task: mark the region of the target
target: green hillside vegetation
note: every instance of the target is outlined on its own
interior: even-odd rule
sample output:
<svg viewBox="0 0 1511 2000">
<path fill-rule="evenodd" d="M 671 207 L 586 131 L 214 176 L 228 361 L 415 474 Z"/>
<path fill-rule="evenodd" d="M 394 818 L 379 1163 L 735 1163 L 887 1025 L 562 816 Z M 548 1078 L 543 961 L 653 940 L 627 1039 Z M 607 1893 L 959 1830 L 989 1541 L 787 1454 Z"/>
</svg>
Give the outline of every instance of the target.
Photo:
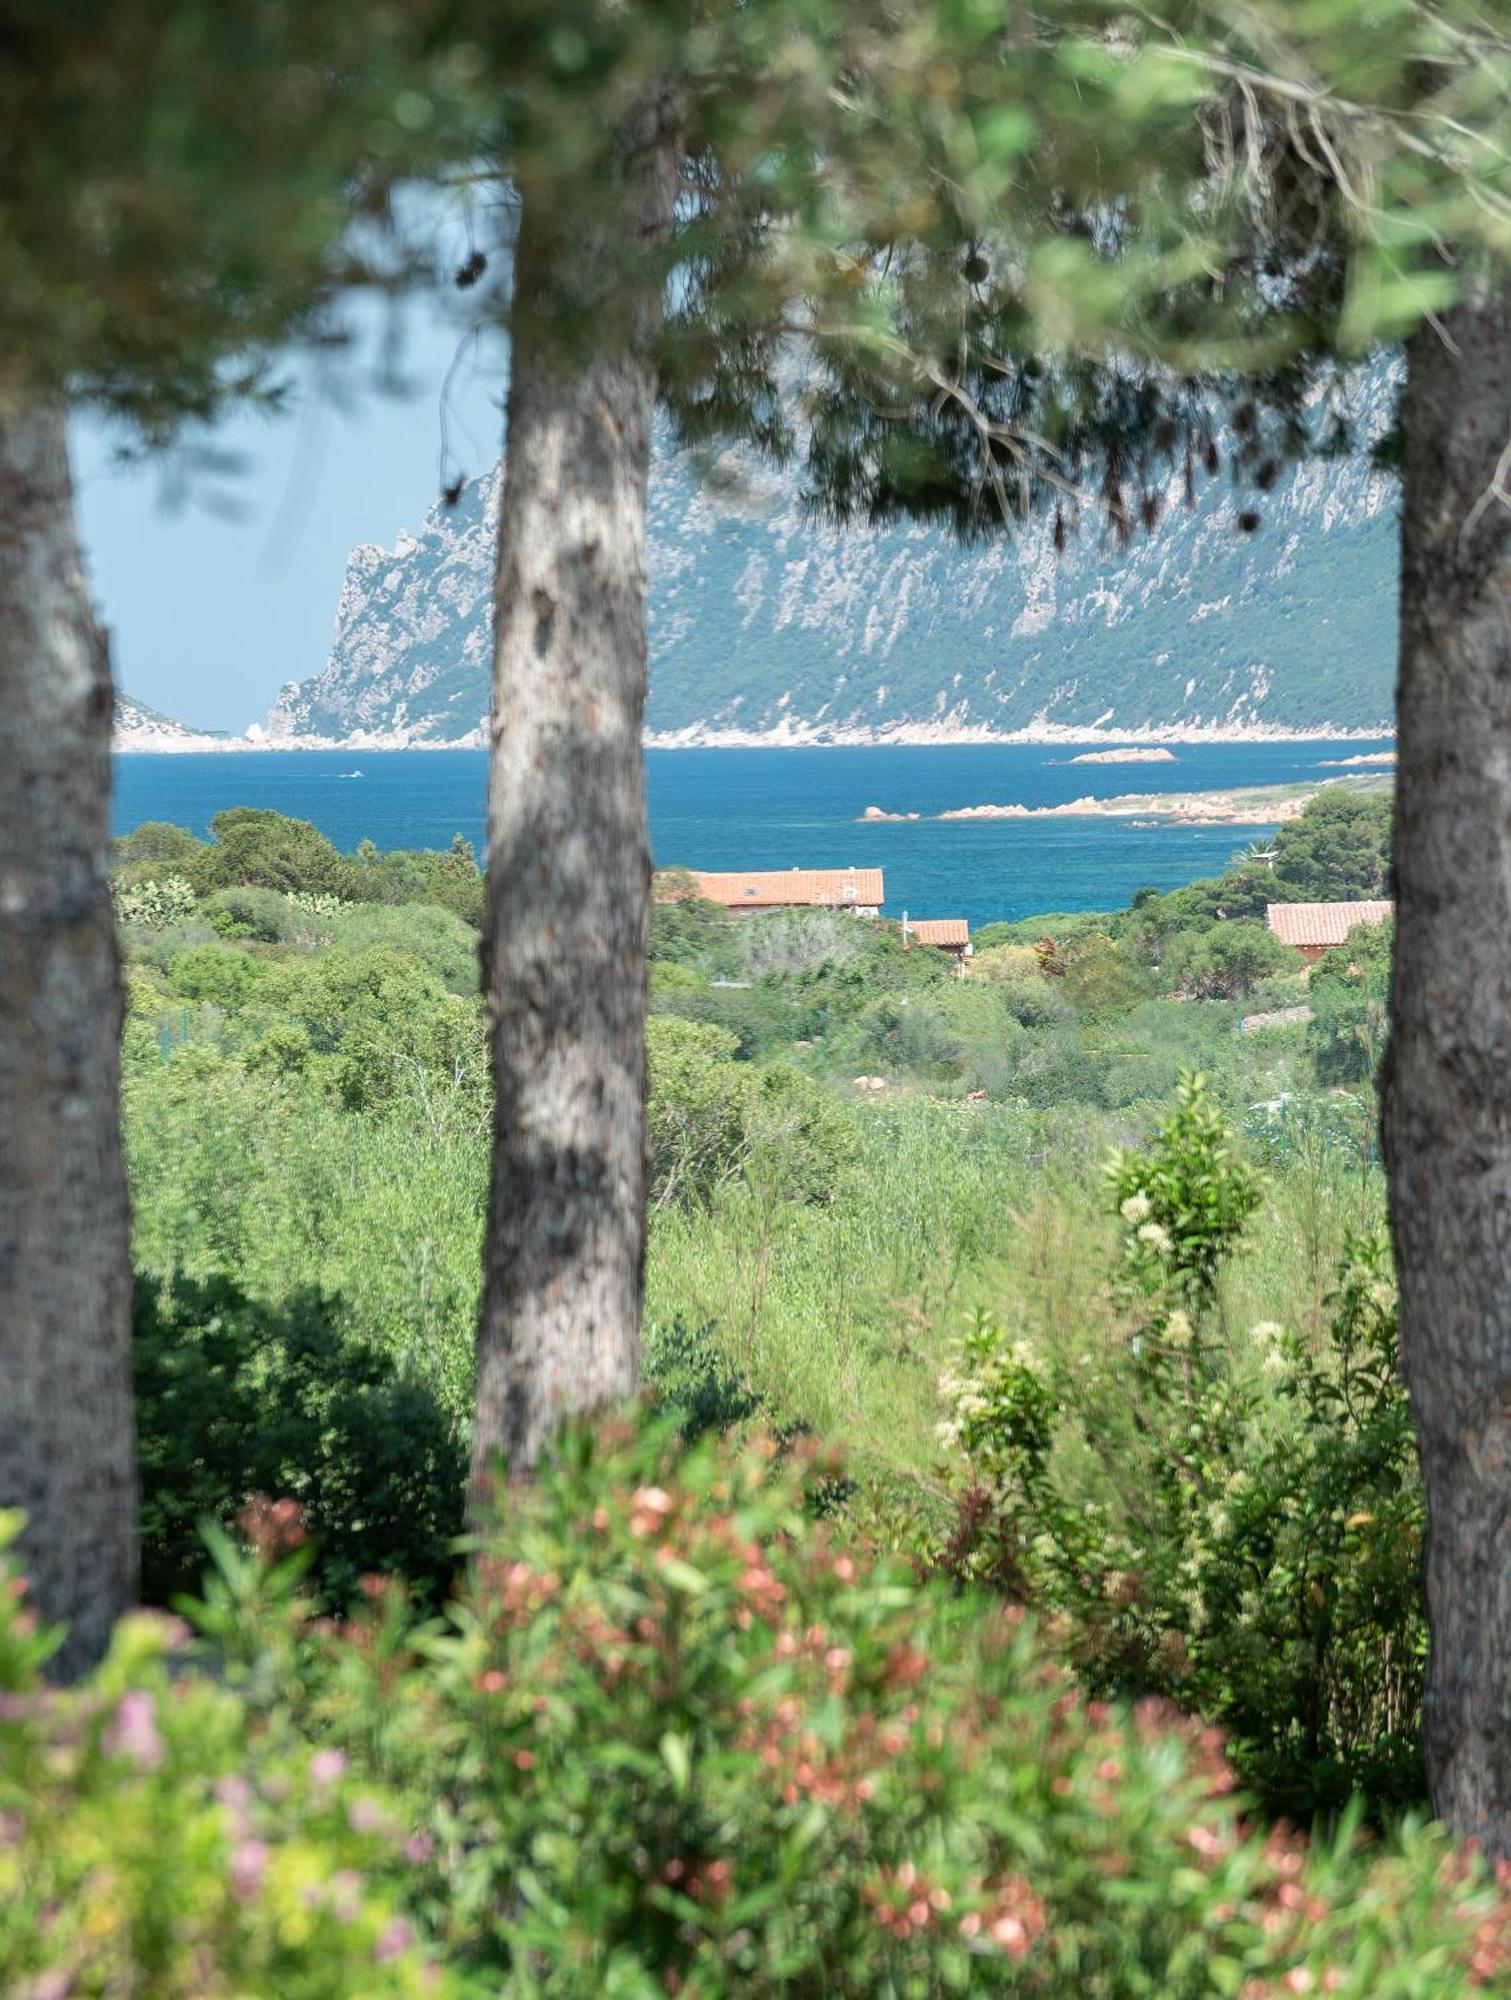
<svg viewBox="0 0 1511 2000">
<path fill-rule="evenodd" d="M 1329 790 L 1276 837 L 1272 861 L 1240 857 L 1224 877 L 1110 912 L 991 927 L 963 980 L 942 953 L 903 945 L 894 927 L 824 911 L 745 918 L 681 899 L 655 905 L 650 1026 L 652 1199 L 646 1363 L 657 1399 L 686 1435 L 761 1427 L 841 1452 L 828 1506 L 847 1542 L 892 1551 L 1038 1607 L 1064 1630 L 1074 1668 L 1093 1693 L 1161 1692 L 1226 1724 L 1244 1774 L 1289 1811 L 1339 1805 L 1356 1784 L 1381 1806 L 1421 1795 L 1413 1701 L 1424 1643 L 1417 1579 L 1420 1508 L 1405 1408 L 1388 1363 L 1393 1325 L 1371 1087 L 1389 945 L 1384 929 L 1363 935 L 1309 976 L 1262 925 L 1265 901 L 1378 894 L 1388 865 L 1388 800 Z M 252 1490 L 297 1501 L 317 1548 L 315 1580 L 339 1604 L 367 1571 L 401 1572 L 423 1599 L 445 1595 L 460 1518 L 486 1171 L 487 1079 L 470 913 L 481 888 L 470 852 L 343 856 L 312 827 L 265 812 L 220 815 L 210 842 L 154 825 L 120 842 L 117 899 L 129 978 L 125 1109 L 135 1211 L 147 1580 L 160 1601 L 198 1579 L 201 1518 L 233 1519 Z M 1208 1236 L 1153 1255 L 1128 1217 L 1186 1216 L 1191 1201 L 1211 1209 Z M 1244 1018 L 1306 1003 L 1316 1017 L 1242 1033 Z"/>
<path fill-rule="evenodd" d="M 1085 728 L 1112 714 L 1121 729 L 1192 719 L 1265 721 L 1295 729 L 1377 726 L 1391 715 L 1398 565 L 1394 508 L 1370 501 L 1366 461 L 1348 457 L 1279 481 L 1254 535 L 1239 533 L 1225 483 L 1201 481 L 1190 512 L 1176 504 L 1157 533 L 1123 548 L 1088 521 L 1055 566 L 1057 618 L 1040 631 L 1012 629 L 1046 551 L 1032 537 L 961 548 L 935 527 L 896 525 L 838 531 L 804 515 L 796 489 L 753 467 L 743 501 L 726 507 L 698 464 L 672 449 L 659 452 L 651 489 L 649 728 L 674 732 L 698 725 L 772 730 L 793 720 L 867 728 L 959 711 L 974 724 L 1018 730 L 1040 716 Z M 423 725 L 429 739 L 450 742 L 475 730 L 488 707 L 486 634 L 493 569 L 489 482 L 478 482 L 429 517 L 405 552 L 366 547 L 352 555 L 338 639 L 327 668 L 283 697 L 298 731 L 341 738 L 360 728 Z M 1369 402 L 1388 409 L 1393 391 L 1384 369 L 1369 375 Z"/>
<path fill-rule="evenodd" d="M 1081 590 L 1103 585 L 1136 599 L 1137 610 L 1115 621 L 1088 609 L 1074 623 L 1073 645 L 1055 628 L 1029 639 L 1013 636 L 973 599 L 970 569 L 976 550 L 935 552 L 934 607 L 883 660 L 856 649 L 837 660 L 832 633 L 799 620 L 754 619 L 745 607 L 752 538 L 737 520 L 702 538 L 695 585 L 653 595 L 652 639 L 687 616 L 689 590 L 696 588 L 696 640 L 678 639 L 653 666 L 648 726 L 672 731 L 709 718 L 735 725 L 750 705 L 750 688 L 768 686 L 788 693 L 790 714 L 925 719 L 965 697 L 974 722 L 1019 729 L 1045 708 L 1056 722 L 1089 726 L 1111 710 L 1123 728 L 1199 713 L 1225 716 L 1260 665 L 1278 692 L 1254 712 L 1292 728 L 1373 725 L 1389 714 L 1396 611 L 1396 525 L 1390 510 L 1325 534 L 1309 521 L 1284 565 L 1276 569 L 1278 526 L 1256 540 L 1206 525 L 1201 562 L 1173 588 L 1146 589 L 1136 571 L 1123 573 L 1089 533 Z M 881 561 L 917 562 L 917 536 L 895 529 L 878 535 Z M 871 690 L 884 680 L 886 700 L 878 710 Z M 1186 683 L 1195 676 L 1200 687 L 1193 702 Z M 1199 603 L 1218 609 L 1197 619 Z"/>
</svg>

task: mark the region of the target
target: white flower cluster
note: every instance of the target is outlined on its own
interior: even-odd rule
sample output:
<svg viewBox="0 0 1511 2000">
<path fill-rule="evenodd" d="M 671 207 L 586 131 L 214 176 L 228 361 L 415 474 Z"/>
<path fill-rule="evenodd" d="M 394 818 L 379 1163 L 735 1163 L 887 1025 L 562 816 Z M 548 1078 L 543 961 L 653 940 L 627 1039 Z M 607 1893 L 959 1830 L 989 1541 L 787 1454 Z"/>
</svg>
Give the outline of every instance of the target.
<svg viewBox="0 0 1511 2000">
<path fill-rule="evenodd" d="M 1181 1349 L 1191 1347 L 1194 1337 L 1194 1331 L 1190 1318 L 1184 1311 L 1174 1310 L 1166 1318 L 1163 1329 L 1163 1336 L 1168 1345 Z"/>
<path fill-rule="evenodd" d="M 969 1447 L 963 1436 L 977 1420 L 987 1417 L 1002 1400 L 1010 1370 L 1034 1370 L 1037 1358 L 1031 1344 L 1022 1338 L 1010 1342 L 998 1337 L 985 1352 L 971 1356 L 972 1364 L 961 1369 L 946 1369 L 938 1379 L 939 1394 L 951 1413 L 935 1427 L 936 1440 L 942 1449 L 950 1451 Z"/>
<path fill-rule="evenodd" d="M 1250 1330 L 1250 1339 L 1262 1352 L 1262 1368 L 1266 1374 L 1277 1377 L 1286 1374 L 1289 1365 L 1284 1346 L 1284 1327 L 1270 1320 L 1254 1323 Z"/>
<path fill-rule="evenodd" d="M 1119 1212 L 1125 1221 L 1132 1225 L 1136 1225 L 1146 1222 L 1152 1213 L 1152 1205 L 1147 1195 L 1141 1191 L 1130 1195 L 1121 1203 Z"/>
<path fill-rule="evenodd" d="M 1171 1239 L 1168 1231 L 1160 1223 L 1149 1221 L 1139 1226 L 1136 1233 L 1137 1240 L 1150 1248 L 1161 1257 L 1167 1256 L 1171 1248 Z"/>
</svg>

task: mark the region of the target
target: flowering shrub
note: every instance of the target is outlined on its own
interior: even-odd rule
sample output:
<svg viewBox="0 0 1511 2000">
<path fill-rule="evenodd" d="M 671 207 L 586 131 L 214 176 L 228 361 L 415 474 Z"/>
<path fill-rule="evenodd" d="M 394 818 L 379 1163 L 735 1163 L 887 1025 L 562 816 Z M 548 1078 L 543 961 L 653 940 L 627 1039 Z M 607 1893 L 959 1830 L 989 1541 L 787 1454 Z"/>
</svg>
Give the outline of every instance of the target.
<svg viewBox="0 0 1511 2000">
<path fill-rule="evenodd" d="M 1349 1238 L 1331 1297 L 1331 1326 L 1317 1346 L 1264 1323 L 1235 1347 L 1214 1312 L 1218 1275 L 1259 1195 L 1257 1177 L 1233 1152 L 1225 1125 L 1198 1078 L 1186 1081 L 1176 1113 L 1146 1155 L 1120 1155 L 1108 1173 L 1122 1238 L 1115 1286 L 1124 1310 L 1125 1344 L 1077 1357 L 1044 1358 L 984 1317 L 965 1338 L 960 1365 L 940 1382 L 949 1413 L 939 1430 L 961 1495 L 958 1528 L 943 1557 L 953 1573 L 984 1579 L 1063 1620 L 1077 1664 L 1097 1692 L 1160 1692 L 1225 1724 L 1241 1771 L 1278 1808 L 1307 1814 L 1362 1787 L 1377 1804 L 1411 1803 L 1423 1796 L 1418 1724 L 1426 1641 L 1421 1579 L 1423 1508 L 1410 1412 L 1397 1370 L 1395 1299 L 1382 1240 Z"/>
<path fill-rule="evenodd" d="M 1233 1137 L 1203 1075 L 1194 1071 L 1180 1077 L 1174 1111 L 1147 1150 L 1117 1152 L 1108 1163 L 1107 1178 L 1123 1228 L 1123 1272 L 1126 1288 L 1148 1301 L 1150 1324 L 1158 1330 L 1177 1306 L 1199 1317 L 1209 1313 L 1215 1298 L 1218 1270 L 1237 1245 L 1244 1224 L 1261 1201 L 1259 1174 L 1234 1151 Z"/>
<path fill-rule="evenodd" d="M 139 925 L 157 931 L 194 913 L 197 903 L 193 889 L 187 881 L 177 876 L 168 876 L 160 880 L 153 879 L 131 884 L 117 883 L 113 889 L 117 917 L 120 922 Z"/>
<path fill-rule="evenodd" d="M 206 2000 L 206 1996 L 277 1995 L 279 2000 L 387 2000 L 459 1990 L 425 1955 L 394 1891 L 404 1869 L 402 1827 L 376 1786 L 353 1780 L 339 1751 L 310 1751 L 281 1720 L 252 1719 L 237 1697 L 204 1675 L 185 1673 L 176 1654 L 189 1635 L 177 1622 L 144 1612 L 121 1622 L 108 1658 L 84 1686 L 64 1692 L 44 1689 L 37 1676 L 51 1644 L 25 1613 L 13 1573 L 0 1570 L 0 1990 L 11 2000 L 72 2000 L 72 1996 L 152 1996 L 152 2000 Z M 0 1547 L 13 1542 L 19 1520 L 0 1516 Z"/>
<path fill-rule="evenodd" d="M 1086 1996 L 1430 1996 L 1510 1990 L 1511 1905 L 1483 1870 L 1420 1828 L 1389 1845 L 1359 1846 L 1350 1821 L 1325 1845 L 1244 1827 L 1216 1736 L 1153 1700 L 1129 1710 L 1089 1700 L 1044 1659 L 1021 1612 L 982 1595 L 951 1593 L 888 1561 L 871 1568 L 811 1517 L 801 1482 L 829 1469 L 706 1443 L 683 1455 L 668 1430 L 635 1431 L 571 1435 L 534 1492 L 511 1494 L 496 1537 L 480 1551 L 475 1587 L 444 1624 L 412 1625 L 397 1585 L 378 1593 L 353 1625 L 327 1631 L 295 1677 L 309 1710 L 360 1766 L 406 1797 L 428 1853 L 414 1907 L 487 1993 L 574 1995 L 940 1995 L 953 1992 Z"/>
</svg>

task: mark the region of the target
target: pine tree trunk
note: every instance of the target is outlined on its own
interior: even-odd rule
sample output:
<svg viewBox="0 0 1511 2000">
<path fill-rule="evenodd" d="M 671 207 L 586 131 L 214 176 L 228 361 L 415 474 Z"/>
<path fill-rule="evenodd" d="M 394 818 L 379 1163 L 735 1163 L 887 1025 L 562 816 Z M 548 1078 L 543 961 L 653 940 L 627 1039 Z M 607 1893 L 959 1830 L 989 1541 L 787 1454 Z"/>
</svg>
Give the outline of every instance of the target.
<svg viewBox="0 0 1511 2000">
<path fill-rule="evenodd" d="M 526 189 L 515 267 L 507 441 L 496 592 L 485 978 L 495 1085 L 493 1161 L 479 1334 L 473 1492 L 476 1502 L 500 1453 L 513 1477 L 533 1468 L 563 1417 L 625 1398 L 637 1386 L 645 1221 L 644 1029 L 649 863 L 641 741 L 646 682 L 645 569 L 646 501 L 656 382 L 650 347 L 660 312 L 661 250 L 672 227 L 678 157 L 664 104 L 648 107 L 628 148 L 614 243 L 564 219 Z M 653 273 L 636 308 L 623 297 L 624 242 L 644 245 L 643 270 Z"/>
<path fill-rule="evenodd" d="M 1433 1808 L 1461 1835 L 1477 1834 L 1494 1853 L 1511 1854 L 1511 504 L 1511 288 L 1502 287 L 1416 335 L 1410 344 L 1406 396 L 1396 861 L 1398 917 L 1393 1036 L 1387 1068 L 1384 1126 L 1401 1301 L 1402 1355 L 1418 1421 L 1429 1518 L 1426 1564 L 1431 1650 L 1424 1718 Z"/>
<path fill-rule="evenodd" d="M 92 615 L 76 538 L 63 413 L 54 407 L 0 414 L 0 1374 L 0 1502 L 29 1516 L 20 1550 L 39 1613 L 70 1626 L 57 1671 L 76 1674 L 102 1653 L 113 1621 L 133 1600 L 136 1580 L 135 1455 L 130 1373 L 131 1280 L 127 1203 L 119 1125 L 120 988 L 108 865 L 112 693 L 106 645 Z"/>
</svg>

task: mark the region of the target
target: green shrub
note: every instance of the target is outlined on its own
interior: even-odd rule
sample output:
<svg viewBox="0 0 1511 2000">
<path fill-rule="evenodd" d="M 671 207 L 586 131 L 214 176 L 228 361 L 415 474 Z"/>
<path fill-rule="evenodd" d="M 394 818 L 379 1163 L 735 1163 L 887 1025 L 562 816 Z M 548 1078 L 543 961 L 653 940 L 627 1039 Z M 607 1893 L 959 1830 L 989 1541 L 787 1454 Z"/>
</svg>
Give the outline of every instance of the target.
<svg viewBox="0 0 1511 2000">
<path fill-rule="evenodd" d="M 400 1570 L 427 1595 L 443 1595 L 455 1567 L 453 1545 L 461 1530 L 466 1442 L 421 1373 L 344 1328 L 337 1303 L 305 1291 L 276 1307 L 253 1299 L 229 1276 L 194 1281 L 179 1275 L 167 1283 L 138 1282 L 133 1349 L 141 1490 L 142 1587 L 149 1601 L 163 1603 L 196 1583 L 203 1566 L 202 1524 L 230 1524 L 255 1494 L 298 1503 L 315 1542 L 320 1586 L 332 1602 L 347 1602 L 365 1573 Z"/>
<path fill-rule="evenodd" d="M 709 990 L 709 982 L 702 974 L 692 968 L 671 960 L 651 961 L 649 968 L 649 994 L 652 1007 L 668 996 L 692 993 L 702 993 Z"/>
<path fill-rule="evenodd" d="M 306 1030 L 321 1073 L 345 1107 L 360 1112 L 454 1088 L 482 1099 L 486 1067 L 480 1006 L 446 991 L 438 978 L 419 961 L 385 944 L 354 952 L 331 952 L 278 966 L 269 973 L 264 994 Z"/>
<path fill-rule="evenodd" d="M 1092 1016 L 1125 1012 L 1151 993 L 1151 980 L 1134 955 L 1106 932 L 1093 932 L 1054 949 L 1044 959 L 1044 970 L 1057 981 L 1061 994 L 1080 1014 Z"/>
<path fill-rule="evenodd" d="M 763 1407 L 763 1398 L 738 1376 L 720 1347 L 715 1329 L 709 1322 L 693 1326 L 679 1313 L 669 1322 L 647 1322 L 643 1360 L 644 1378 L 658 1411 L 675 1418 L 680 1436 L 688 1443 L 710 1432 L 723 1432 L 756 1416 Z"/>
<path fill-rule="evenodd" d="M 738 1060 L 738 1038 L 718 1026 L 662 1015 L 648 1022 L 648 1132 L 652 1206 L 706 1203 L 719 1188 L 739 1179 L 756 1178 L 782 1198 L 800 1203 L 831 1199 L 855 1151 L 853 1128 L 843 1106 L 801 1073 L 779 1065 L 762 1069 Z"/>
<path fill-rule="evenodd" d="M 1035 981 L 1039 976 L 1039 960 L 1031 946 L 1019 943 L 1004 943 L 976 949 L 968 965 L 969 976 L 973 979 L 980 979 L 1017 986 Z"/>
<path fill-rule="evenodd" d="M 355 856 L 350 894 L 367 902 L 413 905 L 423 903 L 439 906 L 464 921 L 474 932 L 481 927 L 484 903 L 484 884 L 472 845 L 458 832 L 447 850 L 393 850 L 381 853 L 370 840 L 361 842 Z"/>
<path fill-rule="evenodd" d="M 1477 1862 L 1418 1829 L 1389 1844 L 1357 1845 L 1351 1823 L 1314 1848 L 1289 1833 L 1245 1828 L 1215 1738 L 1155 1702 L 1130 1711 L 1085 1700 L 1041 1654 L 1021 1615 L 926 1585 L 895 1563 L 868 1566 L 813 1519 L 801 1480 L 829 1482 L 833 1468 L 804 1458 L 774 1466 L 768 1449 L 678 1451 L 666 1433 L 621 1428 L 568 1437 L 534 1490 L 514 1490 L 446 1627 L 409 1628 L 400 1595 L 388 1593 L 301 1661 L 291 1683 L 359 1766 L 403 1798 L 433 1840 L 417 1895 L 452 1959 L 494 1994 L 895 1996 L 993 1992 L 1049 2000 L 1228 2000 L 1305 1992 L 1447 2000 L 1505 1980 L 1511 1906 Z"/>
<path fill-rule="evenodd" d="M 378 948 L 391 948 L 420 963 L 450 992 L 469 997 L 478 994 L 480 983 L 477 934 L 456 913 L 433 903 L 343 905 L 321 924 L 334 949 L 352 955 Z"/>
<path fill-rule="evenodd" d="M 293 929 L 295 913 L 287 897 L 274 889 L 235 886 L 216 891 L 205 899 L 201 914 L 223 938 L 275 944 L 287 941 Z"/>
<path fill-rule="evenodd" d="M 647 1026 L 649 1094 L 646 1108 L 652 1206 L 706 1199 L 717 1186 L 741 1173 L 749 1157 L 748 1111 L 756 1081 L 750 1069 L 735 1064 L 736 1038 L 717 1026 L 670 1017 L 652 1017 Z"/>
<path fill-rule="evenodd" d="M 182 871 L 201 893 L 230 886 L 254 886 L 286 893 L 345 896 L 353 892 L 355 868 L 314 825 L 267 809 L 237 807 L 218 812 L 211 821 L 212 841 L 184 859 Z"/>
<path fill-rule="evenodd" d="M 261 1716 L 216 1680 L 185 1669 L 186 1627 L 146 1612 L 121 1622 L 108 1657 L 86 1683 L 64 1692 L 43 1689 L 36 1672 L 48 1644 L 21 1609 L 6 1552 L 20 1521 L 0 1515 L 0 1987 L 11 2000 L 152 1996 L 152 2000 L 209 2000 L 209 1996 L 278 1996 L 278 2000 L 445 2000 L 460 1989 L 420 1948 L 399 1896 L 413 1866 L 394 1804 L 368 1780 L 354 1781 L 339 1753 L 319 1750 Z"/>
<path fill-rule="evenodd" d="M 1172 938 L 1164 952 L 1161 968 L 1165 983 L 1172 989 L 1193 998 L 1226 1000 L 1247 998 L 1264 981 L 1278 974 L 1297 971 L 1296 955 L 1259 921 L 1219 922 L 1203 932 L 1184 932 Z"/>
<path fill-rule="evenodd" d="M 1115 1335 L 1078 1353 L 1047 1354 L 981 1315 L 942 1386 L 948 1409 L 940 1440 L 959 1463 L 960 1526 L 943 1559 L 956 1574 L 982 1577 L 1063 1619 L 1078 1666 L 1096 1690 L 1168 1694 L 1232 1730 L 1238 1767 L 1276 1809 L 1309 1814 L 1363 1789 L 1377 1808 L 1421 1799 L 1418 1717 L 1425 1651 L 1421 1574 L 1423 1516 L 1410 1411 L 1397 1372 L 1394 1296 L 1379 1239 L 1350 1239 L 1330 1299 L 1330 1324 L 1316 1345 L 1264 1322 L 1235 1343 L 1218 1314 L 1219 1278 L 1257 1199 L 1257 1184 L 1197 1078 L 1147 1153 L 1121 1155 L 1109 1174 L 1121 1228 Z"/>
<path fill-rule="evenodd" d="M 1390 875 L 1392 799 L 1388 790 L 1368 796 L 1341 786 L 1329 786 L 1310 801 L 1298 819 L 1280 827 L 1275 838 L 1274 882 L 1280 897 L 1298 901 L 1370 899 L 1386 894 Z"/>
<path fill-rule="evenodd" d="M 711 976 L 733 976 L 742 961 L 735 920 L 725 909 L 696 898 L 692 877 L 678 871 L 661 871 L 657 874 L 649 925 L 648 952 L 651 963 L 685 964 Z"/>
<path fill-rule="evenodd" d="M 1118 1152 L 1108 1163 L 1107 1177 L 1114 1205 L 1123 1224 L 1123 1266 L 1125 1277 L 1147 1303 L 1146 1320 L 1156 1335 L 1167 1326 L 1172 1301 L 1201 1317 L 1211 1312 L 1219 1267 L 1235 1248 L 1243 1228 L 1262 1198 L 1259 1175 L 1236 1150 L 1234 1136 L 1202 1073 L 1193 1071 L 1180 1079 L 1175 1108 L 1146 1150 Z"/>
<path fill-rule="evenodd" d="M 1372 1081 L 1378 1069 L 1388 1040 L 1390 983 L 1394 941 L 1393 923 L 1356 926 L 1341 947 L 1327 953 L 1312 970 L 1306 995 L 1315 1017 L 1309 1027 L 1309 1039 L 1318 1081 L 1327 1086 Z"/>
<path fill-rule="evenodd" d="M 240 1009 L 253 997 L 263 975 L 263 966 L 243 952 L 220 945 L 203 945 L 184 950 L 170 960 L 167 967 L 168 981 L 171 991 L 183 999 L 207 1003 L 232 1011 Z"/>
<path fill-rule="evenodd" d="M 882 1065 L 893 1070 L 935 1079 L 951 1074 L 961 1062 L 965 1048 L 963 1039 L 944 1007 L 917 999 L 908 993 L 886 993 L 874 1001 L 859 1021 L 857 1060 L 868 1065 Z"/>
<path fill-rule="evenodd" d="M 113 861 L 116 871 L 131 871 L 146 868 L 162 869 L 164 865 L 192 860 L 201 853 L 204 845 L 187 829 L 172 823 L 148 821 L 113 842 Z"/>
</svg>

